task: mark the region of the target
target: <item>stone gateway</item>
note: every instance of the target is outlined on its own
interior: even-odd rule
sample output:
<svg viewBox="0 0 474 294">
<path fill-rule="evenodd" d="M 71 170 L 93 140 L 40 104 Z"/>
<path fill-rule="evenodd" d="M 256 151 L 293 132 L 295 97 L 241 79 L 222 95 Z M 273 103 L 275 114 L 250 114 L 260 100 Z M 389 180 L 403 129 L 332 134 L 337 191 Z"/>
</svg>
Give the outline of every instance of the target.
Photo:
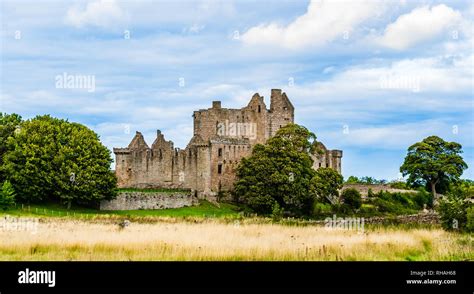
<svg viewBox="0 0 474 294">
<path fill-rule="evenodd" d="M 173 142 L 165 140 L 164 136 L 158 129 L 156 138 L 150 148 L 146 143 L 142 134 L 138 131 L 127 148 L 114 148 L 116 159 L 116 172 L 119 187 L 148 188 L 185 188 L 193 190 L 194 194 L 201 198 L 215 198 L 219 193 L 231 191 L 236 177 L 236 169 L 241 158 L 251 155 L 252 148 L 255 144 L 264 143 L 281 128 L 289 123 L 294 123 L 294 107 L 285 93 L 278 89 L 272 89 L 269 110 L 264 102 L 264 98 L 257 93 L 253 95 L 248 105 L 240 109 L 221 108 L 221 101 L 214 101 L 211 108 L 194 111 L 193 117 L 194 123 L 194 134 L 185 149 L 174 148 Z M 342 150 L 329 150 L 321 143 L 322 154 L 312 154 L 313 168 L 329 167 L 341 172 Z"/>
</svg>

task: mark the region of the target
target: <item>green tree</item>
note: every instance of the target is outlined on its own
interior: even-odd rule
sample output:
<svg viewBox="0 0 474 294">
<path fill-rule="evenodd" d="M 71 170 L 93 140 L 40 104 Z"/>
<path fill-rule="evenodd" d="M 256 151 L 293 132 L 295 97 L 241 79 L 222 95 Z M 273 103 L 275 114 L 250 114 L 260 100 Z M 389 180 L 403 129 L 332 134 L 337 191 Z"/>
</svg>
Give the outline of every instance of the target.
<svg viewBox="0 0 474 294">
<path fill-rule="evenodd" d="M 436 136 L 431 136 L 424 139 L 420 142 L 414 144 L 408 148 L 408 153 L 400 170 L 404 176 L 408 175 L 408 183 L 414 185 L 427 184 L 431 189 L 435 202 L 437 199 L 436 186 L 443 181 L 451 182 L 457 180 L 468 166 L 460 155 L 462 146 L 455 142 L 447 142 Z"/>
<path fill-rule="evenodd" d="M 311 213 L 315 197 L 309 193 L 309 186 L 315 172 L 312 168 L 313 162 L 308 152 L 316 151 L 316 136 L 305 128 L 295 124 L 289 124 L 279 130 L 275 136 L 269 139 L 265 145 L 257 144 L 253 149 L 250 157 L 242 159 L 237 170 L 238 179 L 236 183 L 234 192 L 237 199 L 247 204 L 257 212 L 271 214 L 277 203 L 280 208 L 296 215 L 307 215 Z"/>
<path fill-rule="evenodd" d="M 447 195 L 440 200 L 437 209 L 440 216 L 442 227 L 448 230 L 463 230 L 472 231 L 474 198 L 474 182 L 470 180 L 458 180 L 458 181 L 450 183 Z"/>
<path fill-rule="evenodd" d="M 349 176 L 347 180 L 346 179 L 345 183 L 350 184 L 355 184 L 360 183 L 360 180 L 355 176 Z"/>
<path fill-rule="evenodd" d="M 360 194 L 359 191 L 353 188 L 348 188 L 343 191 L 341 197 L 344 203 L 353 209 L 358 209 L 361 207 L 362 203 L 362 199 Z"/>
<path fill-rule="evenodd" d="M 2 168 L 4 160 L 3 161 L 4 155 L 8 150 L 7 142 L 9 138 L 14 136 L 15 130 L 19 130 L 22 120 L 21 116 L 17 114 L 12 114 L 0 113 L 0 182 L 4 182 L 5 178 Z"/>
<path fill-rule="evenodd" d="M 329 168 L 319 168 L 315 173 L 315 174 L 311 181 L 310 190 L 312 194 L 316 196 L 319 201 L 324 202 L 328 202 L 332 204 L 338 203 L 339 195 L 339 189 L 341 189 L 343 184 L 343 177 L 338 172 L 333 169 Z"/>
<path fill-rule="evenodd" d="M 14 138 L 8 138 L 8 150 L 4 157 L 4 169 L 7 177 L 13 185 L 20 198 L 25 201 L 39 201 L 45 199 L 59 201 L 70 207 L 71 203 L 93 204 L 102 199 L 110 199 L 115 196 L 116 180 L 115 175 L 109 170 L 112 160 L 110 151 L 102 145 L 97 134 L 83 125 L 51 117 L 48 115 L 36 117 L 23 123 L 20 131 L 15 134 Z"/>
<path fill-rule="evenodd" d="M 7 210 L 15 204 L 15 191 L 13 187 L 9 181 L 4 181 L 0 193 L 0 206 L 3 210 Z"/>
<path fill-rule="evenodd" d="M 361 178 L 360 179 L 361 183 L 370 185 L 372 184 L 376 184 L 379 182 L 374 178 L 369 176 L 365 176 Z"/>
</svg>

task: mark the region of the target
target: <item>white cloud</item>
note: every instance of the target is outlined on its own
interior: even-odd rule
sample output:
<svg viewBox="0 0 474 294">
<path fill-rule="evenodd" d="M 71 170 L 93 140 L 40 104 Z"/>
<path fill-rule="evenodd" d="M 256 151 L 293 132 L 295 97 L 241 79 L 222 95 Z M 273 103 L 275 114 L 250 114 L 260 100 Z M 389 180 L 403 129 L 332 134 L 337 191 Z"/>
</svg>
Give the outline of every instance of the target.
<svg viewBox="0 0 474 294">
<path fill-rule="evenodd" d="M 462 19 L 461 13 L 443 4 L 441 4 L 433 7 L 425 6 L 417 8 L 406 14 L 399 16 L 396 21 L 388 25 L 385 30 L 384 35 L 378 40 L 381 45 L 391 48 L 400 50 L 405 49 L 424 41 L 432 39 L 451 28 L 455 28 L 461 23 Z"/>
<path fill-rule="evenodd" d="M 385 4 L 375 1 L 332 1 L 312 0 L 309 5 L 306 13 L 295 20 L 286 26 L 283 26 L 276 23 L 263 24 L 253 27 L 243 34 L 241 38 L 244 43 L 251 44 L 257 44 L 278 45 L 283 47 L 296 49 L 314 45 L 322 45 L 337 38 L 343 38 L 345 34 L 349 34 L 354 30 L 356 26 L 382 12 Z"/>
<path fill-rule="evenodd" d="M 383 104 L 387 106 L 387 102 L 391 99 L 395 102 L 409 103 L 406 107 L 422 107 L 426 109 L 432 107 L 439 110 L 464 107 L 465 103 L 452 103 L 453 95 L 460 95 L 472 92 L 472 64 L 474 60 L 474 55 L 448 56 L 408 59 L 403 59 L 387 64 L 378 64 L 378 60 L 370 60 L 363 64 L 351 67 L 335 74 L 329 79 L 300 86 L 295 86 L 292 90 L 295 96 L 300 97 L 302 102 L 308 105 L 314 104 L 315 93 L 318 93 L 317 98 L 319 103 L 346 103 L 350 102 L 355 103 L 366 101 L 378 102 L 382 96 L 385 100 Z M 410 101 L 402 101 L 403 96 L 411 97 L 416 94 L 417 99 Z"/>
<path fill-rule="evenodd" d="M 81 8 L 77 6 L 73 6 L 67 11 L 66 20 L 67 23 L 79 28 L 90 25 L 94 26 L 103 27 L 108 27 L 112 25 L 117 23 L 117 21 L 122 21 L 126 15 L 124 12 L 116 2 L 115 0 L 100 0 L 88 3 L 85 8 Z"/>
<path fill-rule="evenodd" d="M 352 128 L 349 124 L 349 132 L 345 134 L 341 133 L 332 135 L 332 141 L 342 146 L 373 147 L 391 149 L 404 149 L 430 135 L 437 135 L 449 141 L 455 141 L 460 142 L 465 148 L 472 147 L 472 142 L 469 131 L 473 127 L 472 122 L 459 125 L 455 125 L 441 119 L 434 119 L 432 120 L 420 121 L 412 123 L 389 124 L 382 126 L 374 126 L 356 127 Z M 454 127 L 458 130 L 457 133 L 453 132 Z"/>
</svg>

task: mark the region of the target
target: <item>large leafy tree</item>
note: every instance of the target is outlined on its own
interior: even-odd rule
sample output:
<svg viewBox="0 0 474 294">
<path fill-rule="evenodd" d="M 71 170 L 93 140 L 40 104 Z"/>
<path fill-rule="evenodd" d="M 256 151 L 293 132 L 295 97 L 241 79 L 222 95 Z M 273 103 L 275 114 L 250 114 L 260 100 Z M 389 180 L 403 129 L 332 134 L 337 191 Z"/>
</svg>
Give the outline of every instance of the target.
<svg viewBox="0 0 474 294">
<path fill-rule="evenodd" d="M 7 145 L 7 141 L 9 137 L 14 137 L 15 130 L 19 130 L 22 120 L 21 116 L 17 114 L 12 114 L 0 113 L 0 182 L 3 182 L 5 179 L 2 169 L 3 163 L 3 159 L 4 155 L 7 151 L 8 146 Z"/>
<path fill-rule="evenodd" d="M 421 185 L 425 184 L 430 187 L 435 201 L 437 198 L 437 185 L 447 182 L 452 182 L 456 180 L 460 177 L 467 166 L 460 154 L 462 153 L 462 147 L 459 143 L 453 142 L 447 142 L 436 136 L 431 136 L 424 139 L 420 142 L 414 144 L 408 148 L 408 153 L 400 170 L 404 176 L 408 175 L 408 183 L 416 185 Z"/>
<path fill-rule="evenodd" d="M 110 151 L 102 145 L 97 134 L 83 125 L 45 115 L 23 122 L 20 131 L 16 132 L 14 136 L 9 138 L 7 144 L 8 150 L 4 157 L 4 171 L 17 193 L 17 197 L 25 201 L 36 201 L 47 199 L 59 201 L 69 206 L 73 203 L 92 204 L 102 199 L 112 199 L 115 194 L 116 180 L 115 175 L 109 170 L 112 160 Z"/>
<path fill-rule="evenodd" d="M 332 204 L 336 204 L 339 203 L 339 189 L 341 189 L 343 185 L 343 177 L 338 172 L 333 169 L 329 168 L 319 168 L 312 179 L 310 187 L 310 190 L 314 196 L 315 195 L 320 202 L 328 202 Z"/>
<path fill-rule="evenodd" d="M 308 152 L 315 149 L 316 143 L 316 136 L 305 128 L 295 124 L 289 124 L 279 130 L 275 136 L 268 140 L 265 145 L 259 144 L 254 147 L 250 157 L 242 159 L 237 170 L 238 181 L 235 186 L 235 193 L 238 199 L 246 203 L 257 212 L 266 213 L 271 213 L 273 207 L 277 206 L 296 215 L 308 215 L 311 211 L 315 198 L 309 191 L 310 183 L 315 173 L 311 166 L 313 162 Z"/>
</svg>

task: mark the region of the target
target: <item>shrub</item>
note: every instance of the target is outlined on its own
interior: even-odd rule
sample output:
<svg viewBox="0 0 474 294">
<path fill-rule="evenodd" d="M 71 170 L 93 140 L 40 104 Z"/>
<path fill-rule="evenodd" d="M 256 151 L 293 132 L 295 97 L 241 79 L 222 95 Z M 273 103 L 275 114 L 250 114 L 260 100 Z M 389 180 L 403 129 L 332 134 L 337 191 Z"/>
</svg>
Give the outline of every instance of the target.
<svg viewBox="0 0 474 294">
<path fill-rule="evenodd" d="M 374 214 L 378 211 L 377 210 L 375 206 L 376 205 L 370 204 L 362 204 L 360 209 L 360 213 L 367 214 Z"/>
<path fill-rule="evenodd" d="M 415 206 L 413 201 L 411 198 L 412 195 L 410 194 L 396 192 L 392 194 L 393 200 L 394 201 L 404 205 L 404 206 L 409 207 L 413 207 Z"/>
<path fill-rule="evenodd" d="M 439 201 L 439 205 L 437 209 L 439 213 L 442 227 L 447 230 L 464 230 L 466 226 L 467 220 L 467 201 L 460 197 L 450 194 Z"/>
<path fill-rule="evenodd" d="M 467 210 L 466 217 L 467 221 L 466 224 L 466 230 L 469 232 L 474 232 L 474 206 L 471 205 Z"/>
<path fill-rule="evenodd" d="M 8 180 L 3 183 L 2 188 L 0 192 L 0 206 L 3 210 L 7 210 L 15 204 L 15 192 L 13 187 L 9 181 Z"/>
<path fill-rule="evenodd" d="M 314 206 L 313 213 L 315 215 L 321 215 L 328 214 L 332 213 L 333 208 L 330 204 L 326 203 L 316 202 Z"/>
<path fill-rule="evenodd" d="M 379 212 L 397 214 L 406 214 L 415 213 L 416 209 L 411 208 L 404 205 L 388 197 L 388 199 L 378 197 L 371 200 L 372 204 L 376 206 Z"/>
<path fill-rule="evenodd" d="M 283 210 L 277 202 L 275 202 L 272 208 L 272 219 L 275 221 L 280 221 L 283 215 Z"/>
<path fill-rule="evenodd" d="M 333 210 L 335 213 L 342 214 L 347 214 L 353 212 L 353 211 L 352 207 L 345 203 L 338 203 L 333 206 Z"/>
<path fill-rule="evenodd" d="M 377 198 L 372 201 L 372 202 L 377 208 L 379 212 L 394 213 L 401 213 L 401 208 L 397 205 L 389 201 L 382 198 Z"/>
<path fill-rule="evenodd" d="M 361 195 L 360 195 L 359 191 L 353 188 L 348 188 L 350 189 L 345 189 L 342 193 L 342 197 L 344 204 L 346 204 L 353 209 L 358 209 L 361 207 L 362 203 Z"/>
<path fill-rule="evenodd" d="M 428 207 L 432 207 L 433 195 L 425 190 L 426 189 L 421 188 L 420 188 L 417 193 L 413 196 L 413 200 L 416 205 L 417 205 L 419 209 L 422 209 L 426 204 Z"/>
<path fill-rule="evenodd" d="M 394 182 L 392 182 L 388 185 L 392 188 L 396 189 L 400 189 L 409 190 L 410 188 L 406 182 L 396 181 Z"/>
<path fill-rule="evenodd" d="M 372 189 L 370 188 L 369 187 L 367 197 L 370 198 L 376 197 L 375 196 L 375 195 Z"/>
</svg>

